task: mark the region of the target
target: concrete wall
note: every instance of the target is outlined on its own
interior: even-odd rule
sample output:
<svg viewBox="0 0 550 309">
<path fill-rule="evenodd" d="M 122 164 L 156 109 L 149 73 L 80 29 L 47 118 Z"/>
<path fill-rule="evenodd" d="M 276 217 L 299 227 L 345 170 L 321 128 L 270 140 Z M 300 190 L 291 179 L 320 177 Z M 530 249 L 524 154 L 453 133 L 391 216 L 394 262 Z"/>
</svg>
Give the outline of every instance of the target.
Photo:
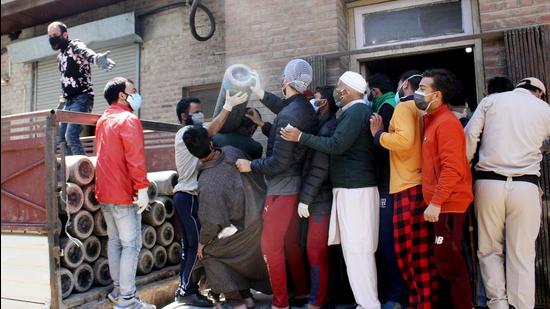
<svg viewBox="0 0 550 309">
<path fill-rule="evenodd" d="M 550 24 L 550 1 L 546 0 L 479 0 L 480 15 L 482 32 L 501 30 L 544 24 Z M 503 38 L 498 40 L 484 41 L 483 46 L 484 67 L 486 79 L 494 76 L 507 74 L 507 68 L 504 42 Z"/>
</svg>

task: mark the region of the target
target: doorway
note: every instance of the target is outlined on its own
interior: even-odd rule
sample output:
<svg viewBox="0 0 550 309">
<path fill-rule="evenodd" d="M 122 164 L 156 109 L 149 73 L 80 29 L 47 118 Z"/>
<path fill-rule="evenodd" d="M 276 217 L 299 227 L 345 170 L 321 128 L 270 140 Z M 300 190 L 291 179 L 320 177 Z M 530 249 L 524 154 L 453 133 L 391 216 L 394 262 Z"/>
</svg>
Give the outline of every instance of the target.
<svg viewBox="0 0 550 309">
<path fill-rule="evenodd" d="M 392 57 L 380 59 L 368 60 L 361 63 L 362 69 L 361 71 L 366 73 L 367 77 L 372 74 L 381 73 L 388 76 L 396 88 L 401 74 L 409 70 L 418 70 L 421 72 L 428 69 L 437 68 L 444 68 L 454 73 L 463 86 L 463 92 L 472 111 L 477 107 L 476 80 L 473 46 L 471 47 L 463 47 L 447 50 L 411 55 Z"/>
</svg>

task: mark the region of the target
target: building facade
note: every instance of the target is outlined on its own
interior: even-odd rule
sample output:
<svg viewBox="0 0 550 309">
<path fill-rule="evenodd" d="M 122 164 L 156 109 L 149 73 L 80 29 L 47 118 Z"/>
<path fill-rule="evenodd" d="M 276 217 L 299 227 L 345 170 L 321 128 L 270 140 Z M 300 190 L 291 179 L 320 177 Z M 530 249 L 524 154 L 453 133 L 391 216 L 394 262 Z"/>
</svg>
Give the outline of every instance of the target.
<svg viewBox="0 0 550 309">
<path fill-rule="evenodd" d="M 280 94 L 283 66 L 292 58 L 301 57 L 311 62 L 315 71 L 314 86 L 335 83 L 339 75 L 348 69 L 360 72 L 366 77 L 374 73 L 386 73 L 395 83 L 400 73 L 413 68 L 421 70 L 433 67 L 443 67 L 455 72 L 464 85 L 470 105 L 475 106 L 483 96 L 486 79 L 496 76 L 509 76 L 514 83 L 526 76 L 537 76 L 550 90 L 550 0 L 544 0 L 309 0 L 297 1 L 275 0 L 209 0 L 201 2 L 213 13 L 217 30 L 211 39 L 201 42 L 192 37 L 188 18 L 190 7 L 180 0 L 69 1 L 49 0 L 35 2 L 18 0 L 2 0 L 1 73 L 1 116 L 55 108 L 60 94 L 59 75 L 55 62 L 55 52 L 51 50 L 47 38 L 47 26 L 51 21 L 60 20 L 68 25 L 70 38 L 80 39 L 98 52 L 109 50 L 118 67 L 108 73 L 94 69 L 93 79 L 95 92 L 94 113 L 100 113 L 107 107 L 102 95 L 106 81 L 115 76 L 125 76 L 135 81 L 144 100 L 140 116 L 144 119 L 176 123 L 175 106 L 182 96 L 196 96 L 202 99 L 206 116 L 211 116 L 225 69 L 231 64 L 244 63 L 257 70 L 266 90 Z M 538 302 L 549 304 L 548 265 L 546 260 L 546 273 L 536 275 L 546 293 L 538 293 Z M 197 32 L 206 33 L 210 26 L 206 15 L 199 12 L 197 16 Z M 274 116 L 254 98 L 251 104 L 259 109 L 265 119 L 270 120 Z M 544 239 L 550 239 L 547 225 Z M 550 251 L 546 247 L 545 255 L 550 257 Z M 256 138 L 264 141 L 258 132 Z"/>
</svg>

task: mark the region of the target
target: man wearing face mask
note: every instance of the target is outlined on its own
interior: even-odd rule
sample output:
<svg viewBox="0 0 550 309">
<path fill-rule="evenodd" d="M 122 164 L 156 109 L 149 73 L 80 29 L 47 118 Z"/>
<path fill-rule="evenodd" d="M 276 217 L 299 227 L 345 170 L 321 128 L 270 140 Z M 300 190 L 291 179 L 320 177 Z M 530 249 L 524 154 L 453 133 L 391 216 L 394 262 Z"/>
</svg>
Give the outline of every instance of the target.
<svg viewBox="0 0 550 309">
<path fill-rule="evenodd" d="M 53 50 L 61 50 L 57 57 L 58 65 L 61 75 L 61 86 L 62 94 L 61 99 L 64 103 L 63 110 L 88 113 L 92 111 L 94 94 L 93 95 L 90 64 L 94 63 L 104 70 L 110 70 L 116 65 L 111 59 L 107 58 L 108 52 L 96 54 L 93 50 L 89 49 L 85 44 L 78 40 L 70 40 L 68 34 L 66 25 L 57 21 L 52 23 L 48 27 L 49 42 Z M 61 123 L 59 130 L 59 143 L 66 142 L 66 153 L 69 155 L 84 155 L 84 151 L 81 143 L 79 137 L 82 130 L 82 126 L 78 124 L 73 124 Z"/>
<path fill-rule="evenodd" d="M 379 198 L 375 162 L 375 148 L 372 136 L 369 131 L 369 119 L 373 111 L 363 102 L 363 95 L 367 86 L 365 79 L 358 73 L 347 71 L 339 78 L 334 94 L 335 101 L 340 103 L 341 108 L 337 116 L 336 127 L 331 137 L 316 136 L 299 130 L 295 128 L 286 128 L 281 131 L 282 138 L 330 155 L 329 173 L 331 182 L 333 186 L 333 202 L 329 227 L 329 234 L 328 241 L 329 245 L 341 243 L 350 283 L 356 303 L 363 308 L 380 308 L 377 290 L 377 273 L 375 259 L 375 252 L 377 248 L 379 227 Z"/>
<path fill-rule="evenodd" d="M 540 229 L 541 207 L 541 196 L 539 192 L 540 165 L 542 158 L 541 148 L 545 139 L 550 138 L 550 106 L 541 99 L 547 92 L 545 85 L 538 78 L 531 77 L 521 80 L 513 91 L 492 94 L 481 101 L 465 129 L 467 144 L 467 158 L 471 162 L 479 143 L 479 160 L 475 167 L 476 171 L 475 192 L 475 207 L 478 223 L 478 255 L 489 308 L 533 308 L 535 304 L 535 244 Z"/>
<path fill-rule="evenodd" d="M 204 125 L 204 115 L 202 111 L 202 104 L 198 98 L 184 98 L 176 105 L 176 116 L 182 127 L 175 135 L 175 161 L 178 173 L 178 183 L 174 188 L 174 194 L 173 198 L 177 219 L 181 228 L 181 242 L 182 258 L 180 264 L 180 283 L 178 288 L 175 292 L 175 301 L 180 304 L 201 307 L 210 307 L 214 305 L 205 297 L 199 293 L 198 282 L 194 282 L 191 274 L 197 260 L 196 258 L 199 242 L 200 223 L 198 219 L 198 184 L 197 180 L 199 159 L 191 154 L 185 144 L 183 138 L 185 132 L 194 125 Z M 227 90 L 225 103 L 221 111 L 207 127 L 209 136 L 213 136 L 219 132 L 234 107 L 243 103 L 248 99 L 248 95 L 240 92 L 231 97 Z"/>
<path fill-rule="evenodd" d="M 433 223 L 435 238 L 432 261 L 448 290 L 441 293 L 450 294 L 453 308 L 472 308 L 472 303 L 468 270 L 462 251 L 462 243 L 466 216 L 465 212 L 473 199 L 471 181 L 471 172 L 466 157 L 466 145 L 462 125 L 449 109 L 447 105 L 453 97 L 456 83 L 456 79 L 452 73 L 443 69 L 435 69 L 424 72 L 419 88 L 415 93 L 416 107 L 427 114 L 423 117 L 424 129 L 424 137 L 422 145 L 422 180 L 424 201 L 429 205 L 424 212 L 425 220 Z"/>
<path fill-rule="evenodd" d="M 421 167 L 422 162 L 421 143 L 421 122 L 419 112 L 415 105 L 414 94 L 422 77 L 418 71 L 412 70 L 401 75 L 397 92 L 402 101 L 397 105 L 386 132 L 382 117 L 378 115 L 373 115 L 370 120 L 371 132 L 374 137 L 375 143 L 389 150 L 390 170 L 390 176 L 389 191 L 392 195 L 394 201 L 393 210 L 393 226 L 390 230 L 393 235 L 393 243 L 398 265 L 402 276 L 409 291 L 409 308 L 432 308 L 432 297 L 435 293 L 431 286 L 436 284 L 431 280 L 432 274 L 435 270 L 429 262 L 430 254 L 429 243 L 432 239 L 429 235 L 429 224 L 423 219 L 423 212 L 427 205 L 423 202 Z M 385 233 L 388 227 L 380 228 L 381 233 Z"/>
<path fill-rule="evenodd" d="M 135 280 L 138 258 L 142 244 L 141 237 L 141 213 L 148 207 L 149 200 L 147 192 L 149 183 L 147 179 L 147 170 L 145 158 L 143 129 L 140 121 L 134 113 L 140 109 L 141 101 L 132 82 L 119 76 L 109 81 L 105 87 L 104 96 L 110 106 L 102 115 L 96 125 L 96 137 L 97 159 L 95 192 L 97 201 L 101 203 L 101 207 L 107 226 L 108 240 L 108 257 L 110 273 L 113 280 L 114 288 L 107 297 L 116 304 L 113 308 L 155 308 L 155 306 L 146 303 L 137 298 Z"/>
<path fill-rule="evenodd" d="M 282 128 L 289 126 L 297 127 L 306 132 L 315 132 L 317 121 L 313 108 L 306 98 L 304 94 L 312 79 L 312 69 L 308 62 L 301 59 L 294 59 L 289 62 L 284 69 L 282 90 L 284 99 L 263 90 L 257 75 L 255 73 L 255 86 L 251 87 L 252 92 L 257 95 L 262 103 L 277 115 L 270 130 L 265 158 L 250 161 L 243 159 L 236 160 L 236 165 L 240 172 L 259 172 L 265 176 L 267 184 L 267 193 L 263 216 L 264 220 L 261 246 L 269 272 L 273 293 L 272 307 L 277 308 L 285 308 L 289 306 L 287 287 L 287 263 L 291 274 L 296 297 L 301 301 L 307 300 L 308 289 L 306 272 L 304 267 L 305 263 L 299 244 L 299 222 L 297 213 L 298 199 L 301 186 L 302 170 L 307 148 L 303 146 L 283 140 L 279 133 Z"/>
</svg>

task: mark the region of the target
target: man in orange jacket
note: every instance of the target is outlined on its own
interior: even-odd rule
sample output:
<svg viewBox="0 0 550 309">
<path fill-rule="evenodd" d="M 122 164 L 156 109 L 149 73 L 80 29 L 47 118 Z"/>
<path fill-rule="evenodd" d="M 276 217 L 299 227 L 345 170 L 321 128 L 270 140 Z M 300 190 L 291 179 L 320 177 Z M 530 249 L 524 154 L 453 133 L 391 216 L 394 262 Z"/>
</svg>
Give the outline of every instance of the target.
<svg viewBox="0 0 550 309">
<path fill-rule="evenodd" d="M 113 280 L 114 290 L 108 294 L 108 299 L 116 303 L 114 309 L 129 308 L 135 309 L 140 308 L 146 309 L 155 308 L 156 306 L 145 303 L 137 298 L 135 280 L 139 252 L 142 246 L 141 235 L 141 213 L 148 205 L 149 199 L 147 193 L 148 184 L 146 160 L 145 162 L 143 129 L 139 118 L 131 111 L 137 111 L 141 104 L 141 98 L 131 81 L 121 77 L 117 77 L 109 81 L 105 87 L 104 96 L 110 106 L 102 115 L 97 123 L 96 130 L 97 163 L 96 170 L 96 198 L 101 204 L 102 211 L 107 225 L 108 241 L 108 257 L 110 273 Z"/>
<path fill-rule="evenodd" d="M 441 278 L 446 282 L 445 286 L 449 287 L 450 291 L 441 291 L 446 294 L 450 294 L 454 308 L 472 308 L 468 269 L 462 254 L 462 240 L 464 228 L 466 210 L 473 199 L 471 173 L 466 157 L 465 137 L 462 126 L 446 105 L 453 96 L 455 81 L 454 74 L 448 71 L 439 69 L 425 71 L 418 89 L 415 93 L 414 100 L 418 109 L 427 113 L 423 116 L 424 128 L 424 136 L 422 144 L 422 178 L 424 199 L 428 206 L 424 213 L 425 220 L 434 223 L 435 240 L 433 261 Z"/>
</svg>

